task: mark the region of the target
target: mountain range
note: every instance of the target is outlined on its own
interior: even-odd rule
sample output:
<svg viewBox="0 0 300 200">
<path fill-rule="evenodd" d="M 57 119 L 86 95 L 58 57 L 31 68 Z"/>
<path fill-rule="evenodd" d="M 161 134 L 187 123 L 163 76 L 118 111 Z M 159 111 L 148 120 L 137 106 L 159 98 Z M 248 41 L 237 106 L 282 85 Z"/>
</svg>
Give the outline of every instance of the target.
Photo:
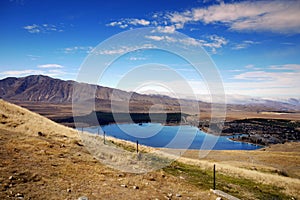
<svg viewBox="0 0 300 200">
<path fill-rule="evenodd" d="M 84 83 L 80 83 L 70 80 L 61 80 L 42 75 L 33 75 L 19 78 L 11 77 L 0 80 L 0 98 L 8 101 L 19 102 L 51 103 L 54 104 L 71 104 L 78 101 L 83 102 L 87 105 L 96 102 L 96 110 L 104 110 L 106 111 L 110 110 L 112 105 L 121 111 L 126 109 L 126 104 L 130 103 L 130 109 L 139 112 L 148 111 L 153 105 L 159 105 L 164 106 L 164 109 L 175 112 L 180 111 L 180 105 L 185 105 L 191 108 L 194 101 L 184 100 L 180 100 L 166 96 L 158 95 L 148 95 L 132 92 L 128 92 L 116 89 Z M 73 94 L 75 90 L 77 94 Z M 161 109 L 158 106 L 157 109 Z"/>
<path fill-rule="evenodd" d="M 158 94 L 141 94 L 133 92 L 122 91 L 122 90 L 84 83 L 80 83 L 70 80 L 61 80 L 42 75 L 33 75 L 19 78 L 14 77 L 10 77 L 0 80 L 0 98 L 10 101 L 39 102 L 43 103 L 64 104 L 72 104 L 78 97 L 80 101 L 91 102 L 96 102 L 96 109 L 109 111 L 112 105 L 120 111 L 126 109 L 126 104 L 130 104 L 130 110 L 137 112 L 149 111 L 149 109 L 160 111 L 164 109 L 170 112 L 176 112 L 181 111 L 182 107 L 193 113 L 195 106 L 199 105 L 200 109 L 208 109 L 212 106 L 208 102 L 183 99 L 177 99 L 166 95 Z M 284 101 L 280 101 L 258 98 L 249 98 L 251 97 L 239 96 L 232 96 L 227 107 L 233 109 L 233 108 L 246 109 L 286 111 L 298 111 L 300 107 L 300 100 L 293 98 Z M 74 88 L 75 88 L 78 95 L 74 95 Z"/>
</svg>

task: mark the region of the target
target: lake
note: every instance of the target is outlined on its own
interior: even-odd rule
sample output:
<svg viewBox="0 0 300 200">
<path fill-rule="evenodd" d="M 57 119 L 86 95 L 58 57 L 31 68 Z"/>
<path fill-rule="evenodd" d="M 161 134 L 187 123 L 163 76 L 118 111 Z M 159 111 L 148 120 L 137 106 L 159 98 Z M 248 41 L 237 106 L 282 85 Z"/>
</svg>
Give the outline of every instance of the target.
<svg viewBox="0 0 300 200">
<path fill-rule="evenodd" d="M 164 148 L 189 149 L 198 149 L 207 150 L 211 149 L 216 150 L 254 150 L 262 147 L 261 146 L 240 142 L 230 140 L 231 136 L 216 136 L 202 132 L 196 127 L 191 126 L 187 125 L 175 126 L 165 126 L 159 123 L 145 123 L 141 124 L 112 124 L 99 127 L 94 127 L 84 128 L 84 131 L 87 131 L 91 133 L 103 135 L 103 130 L 106 135 L 121 139 L 128 140 L 134 142 L 138 140 L 139 144 L 141 144 L 153 147 Z"/>
</svg>

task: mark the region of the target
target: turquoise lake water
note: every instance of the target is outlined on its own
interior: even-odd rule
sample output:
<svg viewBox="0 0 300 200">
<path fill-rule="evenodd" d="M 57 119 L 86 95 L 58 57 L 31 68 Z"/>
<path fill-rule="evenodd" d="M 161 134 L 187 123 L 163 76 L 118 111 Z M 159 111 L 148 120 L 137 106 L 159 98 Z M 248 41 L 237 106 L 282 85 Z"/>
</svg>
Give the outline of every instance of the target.
<svg viewBox="0 0 300 200">
<path fill-rule="evenodd" d="M 196 127 L 191 126 L 187 125 L 175 126 L 165 126 L 161 124 L 157 123 L 145 123 L 141 124 L 112 124 L 99 127 L 94 127 L 84 128 L 84 130 L 92 133 L 97 134 L 103 135 L 103 130 L 106 135 L 115 137 L 121 139 L 128 140 L 134 142 L 138 140 L 139 144 L 141 144 L 153 147 L 173 148 L 180 149 L 194 149 L 211 150 L 209 149 L 218 150 L 254 150 L 262 147 L 261 146 L 240 142 L 233 141 L 228 138 L 233 136 L 216 136 L 202 132 Z"/>
</svg>

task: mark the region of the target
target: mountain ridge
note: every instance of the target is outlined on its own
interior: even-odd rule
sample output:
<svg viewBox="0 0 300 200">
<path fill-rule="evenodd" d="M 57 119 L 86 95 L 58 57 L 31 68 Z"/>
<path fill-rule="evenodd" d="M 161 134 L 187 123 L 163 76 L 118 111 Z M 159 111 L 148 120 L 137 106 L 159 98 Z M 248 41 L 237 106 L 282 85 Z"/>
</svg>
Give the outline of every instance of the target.
<svg viewBox="0 0 300 200">
<path fill-rule="evenodd" d="M 95 104 L 98 110 L 110 110 L 112 105 L 121 110 L 125 110 L 129 103 L 132 109 L 136 111 L 148 111 L 154 105 L 164 105 L 166 109 L 172 111 L 173 110 L 177 112 L 180 110 L 180 104 L 178 99 L 164 96 L 139 94 L 135 92 L 130 92 L 97 85 L 75 82 L 77 81 L 56 79 L 48 76 L 40 75 L 30 75 L 30 76 L 18 78 L 10 77 L 0 80 L 0 98 L 8 101 L 31 102 L 42 102 L 57 104 L 70 104 L 78 102 L 85 102 L 89 105 Z M 183 100 L 188 105 L 192 102 Z"/>
<path fill-rule="evenodd" d="M 159 96 L 157 95 L 151 95 L 139 94 L 135 92 L 129 92 L 117 89 L 102 86 L 98 85 L 85 83 L 81 83 L 71 80 L 63 80 L 43 75 L 32 75 L 24 77 L 19 78 L 13 77 L 8 77 L 4 79 L 0 80 L 0 97 L 4 99 L 20 100 L 35 101 L 58 102 L 72 102 L 72 91 L 75 84 L 77 84 L 76 87 L 85 86 L 89 86 L 96 90 L 95 98 L 100 99 L 111 100 L 111 94 L 113 91 L 115 95 L 121 99 L 125 99 L 121 95 L 128 97 L 128 95 L 134 98 L 139 99 L 147 97 L 154 98 Z M 168 97 L 168 98 L 173 99 L 175 98 Z M 165 95 L 164 98 L 167 98 Z M 39 89 L 42 88 L 42 90 Z"/>
<path fill-rule="evenodd" d="M 24 77 L 17 78 L 15 77 L 10 77 L 0 80 L 0 98 L 9 101 L 17 101 L 40 102 L 53 103 L 60 104 L 65 103 L 72 104 L 72 101 L 82 100 L 90 103 L 96 102 L 96 109 L 102 110 L 104 109 L 108 110 L 111 109 L 111 105 L 115 105 L 118 107 L 126 107 L 126 104 L 130 103 L 133 110 L 136 111 L 149 111 L 153 105 L 161 105 L 169 112 L 178 112 L 184 106 L 193 112 L 195 106 L 200 105 L 201 108 L 209 108 L 211 107 L 210 103 L 186 99 L 178 99 L 166 95 L 156 94 L 142 94 L 134 92 L 130 92 L 98 85 L 85 83 L 81 83 L 71 80 L 63 80 L 43 75 L 31 75 Z M 287 100 L 284 102 L 259 98 L 260 99 L 253 98 L 248 101 L 232 103 L 227 104 L 227 107 L 242 107 L 246 106 L 252 109 L 260 111 L 262 110 L 289 111 L 300 111 L 300 100 L 294 98 Z M 73 95 L 74 86 L 76 88 L 77 94 Z M 74 100 L 73 97 L 79 98 Z"/>
</svg>

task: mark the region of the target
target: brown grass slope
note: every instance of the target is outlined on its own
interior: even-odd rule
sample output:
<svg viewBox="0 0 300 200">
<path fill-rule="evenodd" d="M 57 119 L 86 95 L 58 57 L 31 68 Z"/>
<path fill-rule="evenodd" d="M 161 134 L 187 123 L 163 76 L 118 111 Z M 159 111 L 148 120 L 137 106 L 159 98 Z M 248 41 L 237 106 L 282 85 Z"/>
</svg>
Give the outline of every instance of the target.
<svg viewBox="0 0 300 200">
<path fill-rule="evenodd" d="M 76 199 L 81 196 L 86 196 L 90 199 L 165 199 L 168 194 L 173 193 L 173 199 L 216 199 L 214 195 L 210 194 L 208 190 L 195 187 L 174 176 L 167 174 L 160 170 L 153 172 L 139 175 L 120 172 L 109 168 L 103 165 L 92 157 L 81 144 L 76 131 L 53 122 L 39 115 L 18 106 L 0 100 L 0 199 L 18 199 L 23 197 L 23 199 Z M 182 195 L 182 197 L 175 197 L 176 192 Z M 138 186 L 138 189 L 134 189 L 133 186 Z M 123 188 L 121 185 L 127 185 Z"/>
<path fill-rule="evenodd" d="M 161 170 L 140 175 L 125 173 L 109 168 L 93 158 L 82 144 L 78 135 L 77 131 L 55 123 L 39 115 L 18 106 L 0 100 L 0 199 L 16 199 L 22 196 L 26 199 L 75 199 L 84 195 L 92 199 L 166 199 L 168 194 L 173 193 L 172 199 L 216 199 L 214 195 L 210 194 L 206 187 L 196 186 L 183 179 L 180 175 L 176 177 Z M 212 151 L 203 159 L 199 159 L 199 151 L 188 151 L 178 160 L 182 163 L 193 165 L 210 173 L 213 164 L 217 163 L 218 174 L 223 174 L 243 180 L 247 178 L 259 183 L 280 187 L 285 194 L 300 198 L 300 184 L 299 175 L 299 143 L 288 143 L 283 145 L 276 145 L 261 151 Z M 246 194 L 241 187 L 241 196 L 247 199 L 256 199 L 249 197 L 254 193 Z M 115 140 L 113 141 L 128 146 L 133 145 L 128 142 Z M 183 197 L 175 197 L 176 193 L 180 193 Z M 139 189 L 132 188 L 137 185 Z M 148 151 L 144 146 L 143 150 Z M 176 170 L 181 174 L 181 170 Z M 127 187 L 120 186 L 125 184 Z M 283 173 L 285 169 L 287 174 Z"/>
</svg>

